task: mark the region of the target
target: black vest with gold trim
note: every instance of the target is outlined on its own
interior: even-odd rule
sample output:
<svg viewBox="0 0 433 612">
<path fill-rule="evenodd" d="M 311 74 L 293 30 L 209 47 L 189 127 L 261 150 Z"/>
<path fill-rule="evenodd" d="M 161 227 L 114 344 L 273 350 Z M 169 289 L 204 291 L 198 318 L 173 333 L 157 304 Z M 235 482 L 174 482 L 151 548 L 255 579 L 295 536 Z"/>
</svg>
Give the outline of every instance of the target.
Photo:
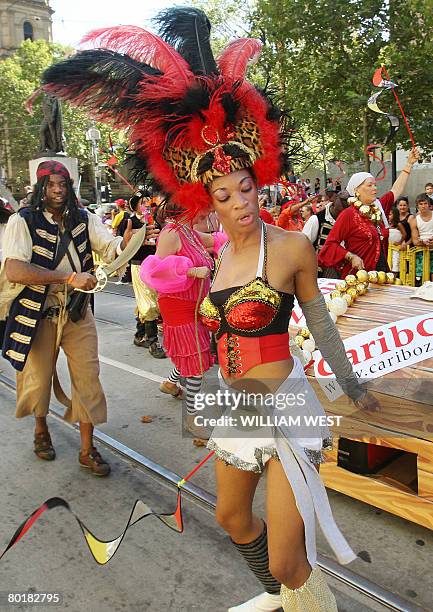
<svg viewBox="0 0 433 612">
<path fill-rule="evenodd" d="M 39 324 L 48 290 L 48 285 L 29 285 L 24 288 L 11 305 L 7 321 L 2 350 L 3 357 L 9 361 L 15 369 L 19 371 L 23 369 Z M 26 220 L 32 240 L 32 254 L 31 263 L 43 268 L 53 270 L 59 241 L 59 228 L 57 224 L 50 223 L 41 211 L 35 211 L 25 207 L 17 213 Z M 81 220 L 71 231 L 72 241 L 78 254 L 82 272 L 89 272 L 93 266 L 92 252 L 88 232 L 88 221 L 87 212 L 80 209 L 79 214 Z"/>
</svg>

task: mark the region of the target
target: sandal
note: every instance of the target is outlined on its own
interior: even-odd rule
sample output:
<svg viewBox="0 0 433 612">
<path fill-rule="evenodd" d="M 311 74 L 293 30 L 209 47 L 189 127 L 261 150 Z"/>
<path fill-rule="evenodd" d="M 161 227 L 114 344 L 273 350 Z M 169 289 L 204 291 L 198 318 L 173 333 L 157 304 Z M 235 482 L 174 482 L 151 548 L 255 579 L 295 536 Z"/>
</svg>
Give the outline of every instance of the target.
<svg viewBox="0 0 433 612">
<path fill-rule="evenodd" d="M 108 476 L 111 470 L 110 466 L 102 457 L 95 447 L 92 447 L 89 453 L 83 455 L 80 451 L 79 458 L 79 462 L 81 467 L 85 468 L 90 469 L 92 473 L 96 476 Z"/>
<path fill-rule="evenodd" d="M 174 388 L 170 387 L 168 381 L 163 381 L 165 382 L 161 383 L 159 388 L 162 393 L 165 393 L 170 395 L 176 398 L 176 399 L 183 400 L 184 398 L 184 391 L 182 387 L 175 385 L 175 387 Z"/>
<path fill-rule="evenodd" d="M 39 433 L 35 433 L 34 442 L 34 452 L 39 458 L 47 461 L 51 461 L 55 459 L 56 455 L 54 447 L 53 447 L 49 431 Z"/>
</svg>

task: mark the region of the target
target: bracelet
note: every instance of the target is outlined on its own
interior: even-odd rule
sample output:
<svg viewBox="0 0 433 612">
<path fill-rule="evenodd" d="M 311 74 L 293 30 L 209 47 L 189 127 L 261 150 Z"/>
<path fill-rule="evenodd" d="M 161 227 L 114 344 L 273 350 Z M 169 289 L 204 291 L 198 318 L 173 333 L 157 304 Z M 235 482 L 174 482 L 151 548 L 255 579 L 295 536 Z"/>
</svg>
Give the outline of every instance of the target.
<svg viewBox="0 0 433 612">
<path fill-rule="evenodd" d="M 77 274 L 75 271 L 71 273 L 67 280 L 67 283 L 68 285 L 71 284 L 73 280 Z"/>
<path fill-rule="evenodd" d="M 402 172 L 407 173 L 405 174 L 410 175 L 411 172 L 406 170 L 407 169 L 403 169 Z"/>
</svg>

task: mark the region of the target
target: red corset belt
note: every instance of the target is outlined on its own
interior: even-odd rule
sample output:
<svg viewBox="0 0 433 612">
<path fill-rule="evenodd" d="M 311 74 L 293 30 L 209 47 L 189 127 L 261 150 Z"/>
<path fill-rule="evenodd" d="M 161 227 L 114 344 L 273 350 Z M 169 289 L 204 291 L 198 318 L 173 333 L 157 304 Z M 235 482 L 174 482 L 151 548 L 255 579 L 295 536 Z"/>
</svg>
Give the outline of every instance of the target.
<svg viewBox="0 0 433 612">
<path fill-rule="evenodd" d="M 171 326 L 179 326 L 193 323 L 195 319 L 196 301 L 193 301 L 168 297 L 158 297 L 158 304 L 161 315 L 165 324 Z"/>
<path fill-rule="evenodd" d="M 289 341 L 289 337 L 288 333 L 268 335 L 267 336 L 251 337 L 240 336 L 230 333 L 225 333 L 218 341 L 218 354 L 219 364 L 225 376 L 230 377 L 241 377 L 253 367 L 266 363 L 278 361 L 290 358 Z"/>
</svg>

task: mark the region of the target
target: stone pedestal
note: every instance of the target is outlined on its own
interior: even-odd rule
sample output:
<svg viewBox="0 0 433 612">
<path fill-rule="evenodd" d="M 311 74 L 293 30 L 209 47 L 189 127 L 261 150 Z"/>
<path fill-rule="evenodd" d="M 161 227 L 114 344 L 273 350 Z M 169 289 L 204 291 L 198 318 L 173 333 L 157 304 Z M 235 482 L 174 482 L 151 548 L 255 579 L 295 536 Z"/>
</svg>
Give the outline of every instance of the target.
<svg viewBox="0 0 433 612">
<path fill-rule="evenodd" d="M 74 187 L 76 191 L 79 184 L 79 179 L 78 162 L 77 158 L 73 158 L 66 156 L 59 155 L 55 156 L 43 156 L 29 161 L 29 168 L 31 185 L 33 186 L 37 181 L 36 176 L 36 171 L 40 163 L 47 161 L 53 160 L 57 162 L 61 163 L 67 168 L 74 183 Z"/>
</svg>

